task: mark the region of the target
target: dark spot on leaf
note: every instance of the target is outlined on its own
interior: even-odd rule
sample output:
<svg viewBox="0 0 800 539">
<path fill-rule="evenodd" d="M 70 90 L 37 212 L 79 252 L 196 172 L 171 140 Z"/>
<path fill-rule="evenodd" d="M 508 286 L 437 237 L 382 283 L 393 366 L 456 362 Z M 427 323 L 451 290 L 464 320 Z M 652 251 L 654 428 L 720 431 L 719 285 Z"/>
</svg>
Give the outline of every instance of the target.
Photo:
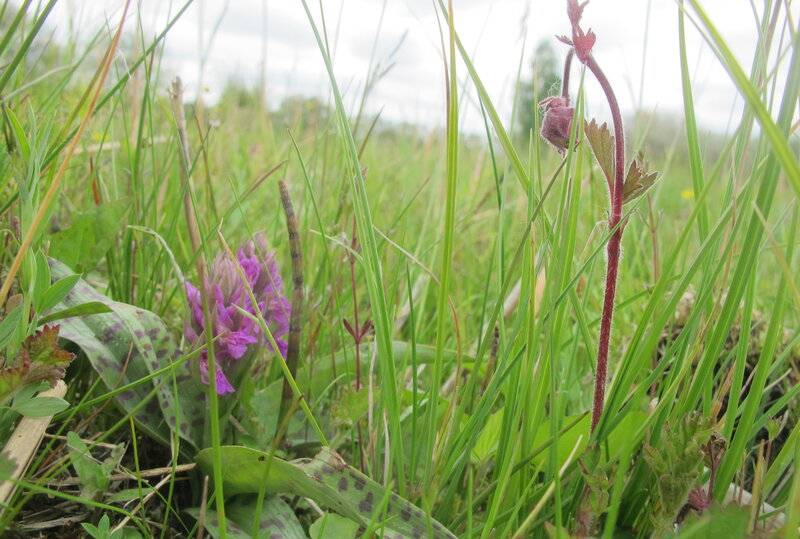
<svg viewBox="0 0 800 539">
<path fill-rule="evenodd" d="M 359 510 L 365 513 L 371 513 L 373 509 L 373 496 L 372 492 L 368 492 L 365 497 L 358 505 Z"/>
<path fill-rule="evenodd" d="M 144 331 L 138 329 L 134 331 L 134 335 L 139 339 L 140 339 L 144 338 L 145 334 Z"/>
<path fill-rule="evenodd" d="M 176 418 L 175 416 L 171 416 L 168 418 L 168 422 L 171 428 L 174 429 L 176 425 Z"/>
<path fill-rule="evenodd" d="M 158 362 L 159 361 L 151 361 L 150 365 L 152 370 L 154 370 L 154 371 L 159 369 L 160 365 Z"/>
<path fill-rule="evenodd" d="M 411 518 L 411 514 L 408 508 L 403 508 L 400 513 L 400 515 L 402 520 L 408 522 Z"/>
<path fill-rule="evenodd" d="M 270 535 L 270 539 L 282 539 L 283 537 L 283 535 L 278 533 L 274 533 Z"/>
<path fill-rule="evenodd" d="M 315 471 L 313 474 L 313 478 L 317 481 L 321 483 L 323 481 L 323 477 L 321 473 L 319 471 Z"/>
<path fill-rule="evenodd" d="M 180 425 L 180 432 L 186 435 L 187 435 L 189 431 L 189 427 L 188 423 L 184 422 L 183 421 Z"/>
<path fill-rule="evenodd" d="M 343 492 L 347 491 L 348 485 L 347 479 L 345 477 L 341 477 L 338 482 L 337 486 L 339 491 Z"/>
<path fill-rule="evenodd" d="M 160 328 L 156 327 L 151 329 L 148 332 L 149 337 L 152 338 L 156 338 L 161 332 Z"/>
<path fill-rule="evenodd" d="M 359 477 L 354 474 L 352 474 L 352 476 L 354 480 L 354 485 L 357 491 L 358 490 L 363 490 L 366 484 L 363 478 Z"/>
<path fill-rule="evenodd" d="M 417 528 L 414 528 L 412 534 L 415 539 L 421 539 L 423 536 L 423 531 Z"/>
<path fill-rule="evenodd" d="M 323 463 L 321 467 L 322 468 L 322 472 L 326 474 L 331 474 L 335 472 L 334 468 L 327 464 Z"/>
<path fill-rule="evenodd" d="M 219 523 L 217 519 L 213 519 L 211 522 L 212 525 L 214 526 L 218 526 L 219 524 Z"/>
<path fill-rule="evenodd" d="M 258 457 L 258 461 L 260 462 L 264 462 L 265 460 L 265 456 L 261 455 Z"/>
</svg>

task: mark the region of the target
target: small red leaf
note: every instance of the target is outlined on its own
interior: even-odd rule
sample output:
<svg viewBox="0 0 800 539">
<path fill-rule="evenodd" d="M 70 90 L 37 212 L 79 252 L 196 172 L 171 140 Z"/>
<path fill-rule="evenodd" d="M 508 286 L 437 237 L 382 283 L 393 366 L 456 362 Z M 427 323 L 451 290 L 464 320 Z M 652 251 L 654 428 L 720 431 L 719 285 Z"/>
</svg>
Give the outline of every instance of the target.
<svg viewBox="0 0 800 539">
<path fill-rule="evenodd" d="M 22 343 L 20 354 L 24 364 L 29 365 L 29 369 L 25 374 L 25 383 L 46 380 L 52 384 L 64 376 L 66 368 L 75 356 L 59 347 L 58 342 L 59 325 L 45 325 L 43 329 L 35 332 Z"/>
<path fill-rule="evenodd" d="M 343 324 L 348 332 L 352 337 L 353 339 L 357 341 L 358 340 L 358 336 L 356 331 L 355 331 L 351 325 L 347 320 L 348 319 L 343 319 Z"/>
</svg>

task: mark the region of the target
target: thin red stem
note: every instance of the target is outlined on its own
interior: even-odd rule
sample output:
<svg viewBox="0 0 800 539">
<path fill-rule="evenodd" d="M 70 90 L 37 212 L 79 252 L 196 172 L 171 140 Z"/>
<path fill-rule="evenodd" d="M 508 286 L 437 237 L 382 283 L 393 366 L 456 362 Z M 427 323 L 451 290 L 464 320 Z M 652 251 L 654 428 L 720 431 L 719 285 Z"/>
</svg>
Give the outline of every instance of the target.
<svg viewBox="0 0 800 539">
<path fill-rule="evenodd" d="M 586 65 L 598 81 L 605 94 L 611 110 L 615 136 L 615 179 L 611 193 L 611 213 L 609 219 L 609 229 L 617 228 L 607 244 L 607 263 L 606 282 L 601 324 L 593 403 L 591 429 L 593 433 L 598 424 L 603 411 L 608 363 L 609 344 L 616 291 L 623 227 L 619 226 L 622 214 L 625 158 L 625 143 L 620 108 L 610 84 L 593 57 L 589 55 Z"/>
</svg>

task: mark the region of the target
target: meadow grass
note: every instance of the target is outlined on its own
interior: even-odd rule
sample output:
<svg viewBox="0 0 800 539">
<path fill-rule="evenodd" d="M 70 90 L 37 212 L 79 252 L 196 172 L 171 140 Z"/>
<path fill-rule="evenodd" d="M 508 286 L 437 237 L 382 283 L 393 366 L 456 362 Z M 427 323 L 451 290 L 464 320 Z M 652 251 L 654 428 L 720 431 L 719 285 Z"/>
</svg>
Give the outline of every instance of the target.
<svg viewBox="0 0 800 539">
<path fill-rule="evenodd" d="M 272 111 L 258 90 L 230 86 L 213 108 L 170 97 L 160 44 L 171 23 L 152 40 L 132 15 L 119 35 L 116 27 L 64 44 L 43 43 L 49 4 L 3 5 L 0 78 L 5 146 L 0 155 L 0 345 L 4 442 L 21 415 L 53 417 L 46 436 L 0 516 L 9 533 L 32 534 L 42 523 L 68 531 L 67 516 L 96 537 L 125 536 L 229 536 L 234 528 L 252 536 L 279 520 L 305 537 L 445 535 L 440 526 L 459 537 L 678 536 L 726 534 L 797 536 L 800 521 L 800 482 L 794 468 L 800 445 L 797 403 L 800 338 L 797 244 L 800 181 L 795 130 L 800 81 L 799 38 L 785 2 L 767 1 L 755 15 L 759 32 L 752 66 L 740 66 L 697 0 L 676 3 L 685 116 L 679 144 L 650 150 L 646 125 L 628 125 L 630 156 L 642 147 L 661 177 L 650 192 L 621 209 L 625 226 L 609 352 L 608 387 L 596 430 L 590 421 L 602 308 L 610 198 L 580 122 L 572 122 L 570 150 L 561 156 L 536 135 L 518 134 L 498 112 L 458 34 L 458 9 L 439 1 L 446 107 L 440 130 L 388 124 L 366 113 L 370 96 L 365 88 L 351 108 L 340 90 L 327 41 L 330 21 L 302 0 L 330 79 L 330 101 L 298 99 Z M 186 284 L 211 280 L 216 255 L 236 259 L 235 249 L 263 230 L 291 298 L 291 251 L 277 179 L 284 179 L 293 202 L 303 259 L 304 313 L 297 370 L 275 353 L 280 336 L 267 316 L 237 307 L 267 337 L 235 376 L 236 392 L 217 396 L 217 376 L 202 384 L 198 368 L 205 349 L 211 374 L 227 365 L 214 355 L 223 334 L 188 337 Z M 157 366 L 134 370 L 149 357 L 132 330 L 111 368 L 103 369 L 85 340 L 60 341 L 76 357 L 66 371 L 64 403 L 34 399 L 40 381 L 20 386 L 11 375 L 45 317 L 68 305 L 43 254 L 64 263 L 101 297 L 54 323 L 117 315 L 156 327 L 173 348 Z M 686 33 L 701 32 L 746 103 L 742 116 L 711 159 L 697 126 Z M 486 136 L 465 135 L 460 127 L 466 85 L 477 89 Z M 575 64 L 571 92 L 578 119 L 586 108 L 583 86 L 595 83 Z M 170 423 L 195 413 L 201 417 L 196 437 Z M 369 503 L 324 477 L 328 475 L 369 492 Z M 284 379 L 294 396 L 289 415 L 280 414 Z M 202 291 L 203 320 L 211 319 L 213 296 Z M 241 262 L 234 273 L 257 303 Z M 100 332 L 90 335 L 93 345 L 105 344 Z M 0 479 L 12 477 L 4 458 Z M 158 403 L 175 415 L 151 410 Z"/>
</svg>

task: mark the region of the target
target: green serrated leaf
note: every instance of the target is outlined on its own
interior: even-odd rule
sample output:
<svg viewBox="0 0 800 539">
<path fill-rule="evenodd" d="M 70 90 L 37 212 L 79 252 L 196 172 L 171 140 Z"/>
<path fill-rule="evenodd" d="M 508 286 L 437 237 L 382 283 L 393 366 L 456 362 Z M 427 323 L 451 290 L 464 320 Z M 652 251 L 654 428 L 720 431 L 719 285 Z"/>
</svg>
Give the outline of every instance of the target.
<svg viewBox="0 0 800 539">
<path fill-rule="evenodd" d="M 658 172 L 647 172 L 643 155 L 640 151 L 636 159 L 632 160 L 623 186 L 623 203 L 627 203 L 640 197 L 650 189 L 658 179 Z"/>
<path fill-rule="evenodd" d="M 609 130 L 606 122 L 599 126 L 593 118 L 590 122 L 584 122 L 584 131 L 587 142 L 588 141 L 593 153 L 605 176 L 610 189 L 614 182 L 615 160 L 615 139 Z"/>
<path fill-rule="evenodd" d="M 114 311 L 103 302 L 93 301 L 56 311 L 43 317 L 38 320 L 38 325 L 42 325 L 51 322 L 73 317 L 86 316 L 96 314 L 110 313 Z"/>
<path fill-rule="evenodd" d="M 24 416 L 34 418 L 46 417 L 51 416 L 64 410 L 69 407 L 69 403 L 61 398 L 53 397 L 36 397 L 12 406 L 13 410 Z"/>
</svg>

